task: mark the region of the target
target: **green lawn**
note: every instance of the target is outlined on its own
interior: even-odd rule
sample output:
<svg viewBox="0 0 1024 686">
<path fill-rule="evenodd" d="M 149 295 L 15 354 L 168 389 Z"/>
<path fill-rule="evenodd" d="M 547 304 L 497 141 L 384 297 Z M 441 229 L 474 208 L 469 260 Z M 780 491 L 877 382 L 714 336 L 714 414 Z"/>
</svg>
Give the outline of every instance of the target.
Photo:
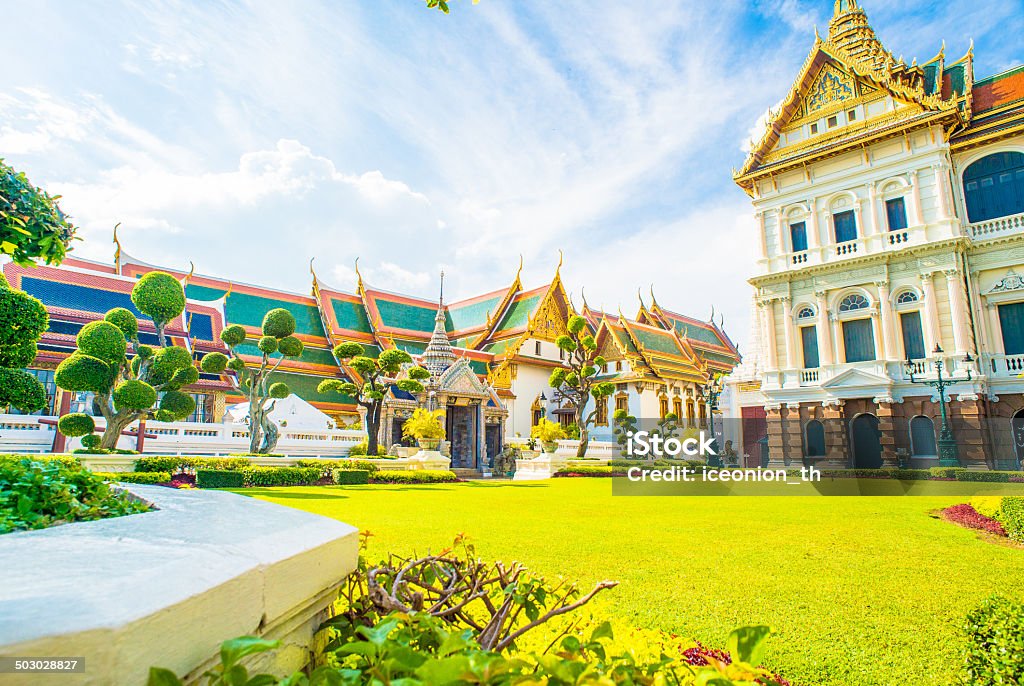
<svg viewBox="0 0 1024 686">
<path fill-rule="evenodd" d="M 370 553 L 439 550 L 459 532 L 469 534 L 483 557 L 522 561 L 540 573 L 575 577 L 586 583 L 608 578 L 622 582 L 600 602 L 624 624 L 668 630 L 721 647 L 731 627 L 765 622 L 777 630 L 765 664 L 799 684 L 931 685 L 948 683 L 959 668 L 960 625 L 966 612 L 992 591 L 1024 598 L 1024 550 L 983 541 L 974 533 L 935 518 L 931 510 L 966 500 L 962 497 L 613 497 L 608 479 L 563 479 L 521 485 L 502 482 L 420 486 L 370 486 L 245 489 L 244 493 L 337 518 L 374 533 Z"/>
</svg>

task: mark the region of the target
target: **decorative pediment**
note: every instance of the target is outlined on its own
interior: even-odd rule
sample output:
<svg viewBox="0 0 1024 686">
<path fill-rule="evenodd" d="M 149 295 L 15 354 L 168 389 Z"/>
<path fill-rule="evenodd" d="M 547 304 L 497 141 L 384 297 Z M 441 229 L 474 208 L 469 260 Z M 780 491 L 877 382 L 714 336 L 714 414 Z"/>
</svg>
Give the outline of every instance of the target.
<svg viewBox="0 0 1024 686">
<path fill-rule="evenodd" d="M 853 77 L 839 69 L 833 63 L 826 63 L 822 68 L 812 83 L 804 100 L 802 109 L 805 115 L 809 115 L 829 107 L 837 103 L 854 99 L 857 95 L 857 85 Z"/>
<path fill-rule="evenodd" d="M 863 393 L 868 389 L 886 389 L 891 385 L 891 381 L 888 377 L 875 374 L 863 369 L 855 368 L 850 368 L 837 375 L 821 385 L 821 388 L 837 395 L 843 395 L 844 389 L 858 393 Z M 874 395 L 886 395 L 880 392 Z"/>
<path fill-rule="evenodd" d="M 993 295 L 1016 291 L 1020 291 L 1024 290 L 1024 278 L 1011 270 L 1006 276 L 985 292 L 985 295 Z"/>
<path fill-rule="evenodd" d="M 442 373 L 437 382 L 437 390 L 448 394 L 481 397 L 489 395 L 487 387 L 480 381 L 478 376 L 465 358 L 461 358 L 450 367 Z"/>
</svg>

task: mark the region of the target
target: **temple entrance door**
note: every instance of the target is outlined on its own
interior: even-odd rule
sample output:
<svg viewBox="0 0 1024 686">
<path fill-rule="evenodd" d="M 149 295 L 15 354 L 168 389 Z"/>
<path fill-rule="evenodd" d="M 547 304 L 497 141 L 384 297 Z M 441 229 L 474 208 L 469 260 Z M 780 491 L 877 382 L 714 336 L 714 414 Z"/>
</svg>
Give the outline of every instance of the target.
<svg viewBox="0 0 1024 686">
<path fill-rule="evenodd" d="M 472 406 L 464 406 L 448 405 L 447 410 L 447 423 L 446 430 L 451 452 L 451 468 L 469 469 L 477 467 L 477 429 L 476 422 L 477 408 Z"/>
<path fill-rule="evenodd" d="M 853 467 L 863 469 L 875 469 L 882 467 L 882 450 L 880 442 L 880 432 L 878 428 L 879 420 L 875 415 L 867 413 L 856 416 L 851 423 L 850 432 L 851 452 L 853 456 Z"/>
<path fill-rule="evenodd" d="M 498 424 L 486 424 L 485 434 L 487 453 L 487 457 L 488 465 L 493 466 L 495 457 L 501 452 L 500 427 Z"/>
<path fill-rule="evenodd" d="M 1020 469 L 1024 468 L 1024 408 L 1015 413 L 1011 420 L 1011 429 L 1014 447 L 1014 454 L 1016 458 L 1016 469 Z"/>
</svg>

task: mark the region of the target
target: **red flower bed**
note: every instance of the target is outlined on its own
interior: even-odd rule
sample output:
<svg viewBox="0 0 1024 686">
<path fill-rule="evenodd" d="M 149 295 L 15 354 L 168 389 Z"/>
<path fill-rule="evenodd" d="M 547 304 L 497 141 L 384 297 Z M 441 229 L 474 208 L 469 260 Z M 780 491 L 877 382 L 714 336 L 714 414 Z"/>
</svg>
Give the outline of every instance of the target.
<svg viewBox="0 0 1024 686">
<path fill-rule="evenodd" d="M 952 506 L 943 510 L 943 514 L 947 520 L 965 527 L 986 531 L 1001 536 L 1007 535 L 1001 523 L 993 519 L 979 513 L 969 504 L 964 503 Z"/>
<path fill-rule="evenodd" d="M 683 657 L 688 664 L 695 666 L 704 666 L 709 664 L 708 657 L 725 664 L 731 664 L 731 656 L 728 652 L 718 649 L 708 648 L 698 641 L 695 646 L 683 651 Z M 790 686 L 790 682 L 776 674 L 773 674 L 773 681 L 780 686 Z M 758 679 L 756 683 L 764 683 Z"/>
</svg>

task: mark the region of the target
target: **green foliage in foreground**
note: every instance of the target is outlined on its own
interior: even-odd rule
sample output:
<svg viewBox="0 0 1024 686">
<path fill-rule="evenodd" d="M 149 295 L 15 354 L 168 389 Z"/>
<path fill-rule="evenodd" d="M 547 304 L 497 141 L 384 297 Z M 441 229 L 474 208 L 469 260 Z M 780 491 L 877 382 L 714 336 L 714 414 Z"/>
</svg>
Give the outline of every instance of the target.
<svg viewBox="0 0 1024 686">
<path fill-rule="evenodd" d="M 1024 677 L 1024 603 L 1014 601 L 994 594 L 968 615 L 965 625 L 968 642 L 964 664 L 964 681 L 968 684 L 1022 684 Z"/>
<path fill-rule="evenodd" d="M 340 485 L 360 485 L 369 483 L 370 472 L 364 470 L 342 469 L 334 469 L 332 472 L 332 479 L 335 484 Z"/>
<path fill-rule="evenodd" d="M 240 488 L 244 486 L 244 477 L 241 471 L 233 470 L 205 469 L 198 469 L 196 472 L 196 486 L 199 488 Z"/>
<path fill-rule="evenodd" d="M 1003 526 L 1009 538 L 1020 543 L 1024 543 L 1024 497 L 1016 496 L 1007 496 L 1002 498 L 999 510 L 996 517 Z"/>
<path fill-rule="evenodd" d="M 27 458 L 19 461 L 0 460 L 0 534 L 21 530 L 39 529 L 75 521 L 100 519 L 147 511 L 149 507 L 125 494 L 113 491 L 103 477 L 92 473 L 80 467 L 70 467 L 58 460 L 36 460 Z"/>
<path fill-rule="evenodd" d="M 371 475 L 370 479 L 372 483 L 385 484 L 414 484 L 447 483 L 459 481 L 457 477 L 453 472 L 449 471 L 417 470 L 419 471 L 379 470 Z"/>
<path fill-rule="evenodd" d="M 621 582 L 615 592 L 594 601 L 595 610 L 616 625 L 664 630 L 717 646 L 735 625 L 769 624 L 774 630 L 764 661 L 795 684 L 879 686 L 950 683 L 958 674 L 962 660 L 964 616 L 993 592 L 1024 598 L 1024 550 L 985 542 L 974 532 L 943 521 L 932 512 L 964 501 L 963 484 L 953 481 L 932 484 L 947 495 L 920 497 L 614 497 L 607 479 L 558 479 L 545 482 L 476 482 L 408 488 L 322 487 L 245 491 L 278 503 L 326 515 L 372 532 L 370 553 L 442 550 L 461 531 L 471 538 L 484 559 L 518 559 L 540 574 L 576 578 L 582 586 L 610 578 Z"/>
</svg>

